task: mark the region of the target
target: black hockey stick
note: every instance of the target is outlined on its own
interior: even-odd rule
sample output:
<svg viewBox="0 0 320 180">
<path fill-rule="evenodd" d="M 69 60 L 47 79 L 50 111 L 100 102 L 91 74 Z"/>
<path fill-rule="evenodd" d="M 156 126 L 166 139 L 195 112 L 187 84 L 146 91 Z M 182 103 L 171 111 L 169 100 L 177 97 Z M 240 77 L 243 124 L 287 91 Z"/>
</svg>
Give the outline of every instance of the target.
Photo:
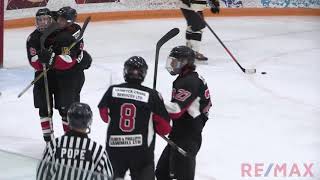
<svg viewBox="0 0 320 180">
<path fill-rule="evenodd" d="M 49 36 L 55 31 L 58 29 L 59 29 L 59 25 L 56 23 L 52 23 L 43 33 L 40 38 L 40 45 L 41 49 L 45 49 L 45 42 L 48 37 Z"/>
<path fill-rule="evenodd" d="M 243 68 L 237 60 L 229 50 L 224 44 L 221 40 L 209 25 L 202 17 L 201 18 L 205 24 L 209 29 L 211 32 L 217 39 L 227 52 L 231 57 L 232 59 L 239 67 L 243 72 L 248 74 L 252 74 L 256 73 L 256 69 L 247 69 Z"/>
<path fill-rule="evenodd" d="M 177 35 L 180 31 L 178 28 L 174 28 L 172 29 L 168 32 L 157 42 L 156 47 L 155 64 L 154 70 L 154 74 L 153 89 L 156 89 L 157 74 L 158 66 L 159 53 L 160 49 L 162 46 L 164 44 L 171 39 Z"/>
<path fill-rule="evenodd" d="M 178 28 L 173 28 L 175 29 L 172 29 L 167 33 L 157 42 L 156 47 L 155 63 L 154 76 L 153 89 L 156 89 L 157 71 L 158 67 L 159 53 L 161 46 L 171 39 L 177 35 L 180 31 Z M 159 136 L 164 139 L 172 148 L 176 150 L 184 156 L 187 157 L 188 155 L 186 151 L 181 148 L 171 140 L 166 137 L 162 135 Z"/>
<path fill-rule="evenodd" d="M 71 44 L 68 48 L 70 49 L 76 44 L 83 38 L 83 35 L 87 26 L 91 19 L 90 15 L 89 17 L 87 17 L 81 29 L 80 34 L 74 43 Z M 41 79 L 45 72 L 46 73 L 49 69 L 50 68 L 46 68 L 46 71 L 42 71 L 28 86 L 21 91 L 22 92 L 18 94 L 18 98 L 19 98 L 33 85 L 40 79 Z M 45 42 L 45 40 L 43 37 L 42 41 Z M 49 34 L 45 36 L 47 36 L 47 37 L 51 34 Z M 52 32 L 54 31 L 50 30 L 52 34 Z"/>
</svg>

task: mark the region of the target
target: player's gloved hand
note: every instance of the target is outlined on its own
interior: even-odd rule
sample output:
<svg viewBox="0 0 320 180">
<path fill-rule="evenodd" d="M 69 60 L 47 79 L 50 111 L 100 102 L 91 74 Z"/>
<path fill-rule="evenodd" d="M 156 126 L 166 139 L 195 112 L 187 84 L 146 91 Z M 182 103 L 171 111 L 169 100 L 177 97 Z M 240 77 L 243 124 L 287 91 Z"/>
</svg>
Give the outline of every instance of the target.
<svg viewBox="0 0 320 180">
<path fill-rule="evenodd" d="M 191 5 L 191 0 L 182 0 L 183 3 L 190 7 Z"/>
<path fill-rule="evenodd" d="M 211 9 L 211 12 L 215 14 L 220 12 L 220 5 L 219 0 L 209 0 L 207 1 L 210 7 L 211 7 L 210 11 Z"/>
<path fill-rule="evenodd" d="M 42 49 L 38 55 L 39 61 L 43 64 L 47 64 L 45 65 L 50 66 L 54 64 L 54 59 L 55 53 L 51 51 L 53 50 L 50 49 Z"/>
</svg>

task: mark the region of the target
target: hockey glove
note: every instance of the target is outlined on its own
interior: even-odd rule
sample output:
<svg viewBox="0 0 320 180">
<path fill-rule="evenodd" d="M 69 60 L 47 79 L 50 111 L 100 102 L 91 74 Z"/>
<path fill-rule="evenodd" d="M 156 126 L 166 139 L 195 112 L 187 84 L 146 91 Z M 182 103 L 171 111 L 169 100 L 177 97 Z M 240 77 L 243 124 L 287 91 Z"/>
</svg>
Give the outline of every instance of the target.
<svg viewBox="0 0 320 180">
<path fill-rule="evenodd" d="M 211 12 L 215 14 L 220 12 L 220 5 L 219 0 L 208 0 L 207 3 L 208 1 L 208 5 L 212 8 L 210 9 L 211 11 Z"/>
<path fill-rule="evenodd" d="M 39 59 L 39 61 L 43 64 L 47 64 L 45 65 L 50 66 L 54 64 L 54 58 L 55 54 L 54 51 L 53 53 L 51 49 L 42 49 L 38 55 Z"/>
</svg>

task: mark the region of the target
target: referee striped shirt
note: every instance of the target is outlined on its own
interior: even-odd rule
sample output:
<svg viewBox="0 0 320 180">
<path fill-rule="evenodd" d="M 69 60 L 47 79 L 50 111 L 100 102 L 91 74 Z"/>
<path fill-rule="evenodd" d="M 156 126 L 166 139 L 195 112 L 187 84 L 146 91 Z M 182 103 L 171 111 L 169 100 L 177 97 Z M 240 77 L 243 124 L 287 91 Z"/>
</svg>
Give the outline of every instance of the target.
<svg viewBox="0 0 320 180">
<path fill-rule="evenodd" d="M 85 134 L 78 133 L 78 132 L 71 131 L 49 143 L 48 143 L 43 155 L 42 159 L 37 169 L 37 180 L 72 180 L 107 179 L 111 179 L 113 175 L 113 171 L 112 166 L 109 160 L 107 153 L 103 147 L 92 140 Z"/>
</svg>

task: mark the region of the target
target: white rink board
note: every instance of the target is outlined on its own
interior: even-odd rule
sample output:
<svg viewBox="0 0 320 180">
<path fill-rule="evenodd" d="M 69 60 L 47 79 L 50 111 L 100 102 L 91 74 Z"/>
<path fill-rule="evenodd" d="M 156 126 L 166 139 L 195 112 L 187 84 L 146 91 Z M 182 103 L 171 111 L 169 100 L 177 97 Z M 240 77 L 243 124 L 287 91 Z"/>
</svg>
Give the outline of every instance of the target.
<svg viewBox="0 0 320 180">
<path fill-rule="evenodd" d="M 77 9 L 78 13 L 99 12 L 127 11 L 134 10 L 143 10 L 166 9 L 176 9 L 180 7 L 181 1 L 179 0 L 120 0 L 120 2 L 110 3 L 103 3 L 81 4 L 76 4 L 74 0 L 49 0 L 47 7 L 51 10 L 57 10 L 64 6 L 70 6 Z M 297 8 L 301 7 L 312 8 L 320 8 L 320 0 L 286 0 L 288 1 L 280 0 L 220 0 L 221 7 L 239 7 L 239 3 L 244 8 L 253 8 L 274 7 L 278 8 L 289 7 Z M 24 18 L 29 17 L 34 17 L 35 13 L 38 8 L 27 8 L 29 9 L 9 10 L 5 10 L 5 14 L 4 16 L 5 20 L 14 19 Z M 8 0 L 5 0 L 5 7 L 7 7 Z"/>
</svg>

